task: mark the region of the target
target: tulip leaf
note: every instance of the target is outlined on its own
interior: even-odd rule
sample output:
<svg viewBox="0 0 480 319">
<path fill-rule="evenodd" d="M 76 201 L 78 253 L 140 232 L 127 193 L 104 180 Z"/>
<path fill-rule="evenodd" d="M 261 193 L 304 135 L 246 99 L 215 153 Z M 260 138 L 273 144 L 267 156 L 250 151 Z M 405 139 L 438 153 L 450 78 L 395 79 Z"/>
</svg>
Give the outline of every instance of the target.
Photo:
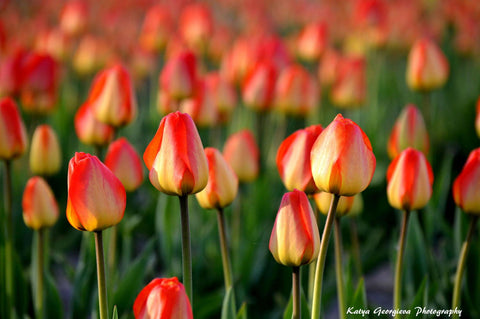
<svg viewBox="0 0 480 319">
<path fill-rule="evenodd" d="M 117 306 L 115 305 L 113 309 L 113 312 L 112 319 L 118 319 L 118 315 Z"/>
<path fill-rule="evenodd" d="M 234 292 L 232 287 L 230 287 L 226 292 L 223 302 L 222 307 L 221 315 L 221 319 L 234 319 L 236 318 L 235 301 Z"/>
<path fill-rule="evenodd" d="M 310 316 L 310 312 L 307 300 L 304 293 L 302 287 L 301 290 L 301 305 L 300 303 L 301 311 L 301 316 L 304 318 L 309 318 Z M 290 299 L 286 308 L 283 315 L 283 319 L 290 319 L 292 318 L 293 306 L 293 296 L 294 295 L 290 294 Z"/>
<path fill-rule="evenodd" d="M 421 283 L 420 287 L 417 291 L 412 303 L 409 309 L 412 309 L 412 311 L 417 307 L 423 307 L 427 305 L 428 299 L 428 276 L 425 276 Z"/>
<path fill-rule="evenodd" d="M 240 308 L 237 314 L 236 319 L 246 319 L 248 318 L 247 311 L 247 305 L 245 301 Z"/>
<path fill-rule="evenodd" d="M 50 318 L 53 319 L 57 318 L 59 319 L 63 318 L 63 307 L 59 292 L 55 281 L 53 277 L 47 272 L 45 275 L 45 307 L 46 318 Z"/>
</svg>

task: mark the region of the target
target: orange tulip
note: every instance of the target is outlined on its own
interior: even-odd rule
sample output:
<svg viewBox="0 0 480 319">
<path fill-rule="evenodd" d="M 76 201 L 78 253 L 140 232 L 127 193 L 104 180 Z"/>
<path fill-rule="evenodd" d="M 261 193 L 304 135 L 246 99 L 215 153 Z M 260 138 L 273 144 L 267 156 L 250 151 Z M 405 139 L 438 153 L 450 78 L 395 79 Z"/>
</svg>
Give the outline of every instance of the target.
<svg viewBox="0 0 480 319">
<path fill-rule="evenodd" d="M 180 283 L 176 277 L 171 278 L 157 278 L 151 281 L 148 285 L 144 287 L 138 295 L 134 303 L 133 309 L 134 315 L 136 319 L 155 319 L 159 318 L 166 319 L 175 319 L 179 318 L 186 319 L 193 319 L 193 316 L 190 302 L 185 292 L 184 286 Z"/>
<path fill-rule="evenodd" d="M 10 160 L 21 156 L 26 150 L 28 142 L 27 137 L 26 130 L 16 104 L 11 98 L 8 97 L 0 99 L 0 159 L 5 160 Z"/>
<path fill-rule="evenodd" d="M 118 224 L 123 218 L 126 205 L 126 196 L 125 189 L 119 179 L 95 156 L 84 153 L 75 153 L 75 156 L 71 159 L 69 163 L 67 184 L 68 192 L 68 196 L 66 214 L 68 220 L 73 227 L 79 230 L 97 232 Z"/>
<path fill-rule="evenodd" d="M 318 76 L 320 83 L 322 87 L 330 87 L 334 83 L 337 76 L 337 69 L 341 59 L 342 59 L 340 53 L 331 48 L 329 48 L 322 57 L 319 64 L 318 69 Z"/>
<path fill-rule="evenodd" d="M 300 33 L 297 40 L 297 55 L 302 59 L 308 61 L 318 61 L 326 49 L 328 41 L 327 23 L 312 23 L 305 26 Z"/>
<path fill-rule="evenodd" d="M 173 19 L 166 6 L 158 5 L 153 5 L 147 12 L 144 19 L 140 33 L 140 43 L 142 48 L 150 52 L 157 53 L 163 50 L 165 47 L 172 31 L 173 27 Z"/>
<path fill-rule="evenodd" d="M 455 180 L 453 186 L 453 195 L 455 203 L 465 212 L 469 214 L 480 214 L 480 147 L 471 152 L 462 170 Z"/>
<path fill-rule="evenodd" d="M 176 112 L 169 114 L 163 118 L 154 137 L 145 150 L 143 157 L 145 163 L 150 172 L 149 175 L 150 180 L 154 187 L 167 194 L 180 196 L 197 193 L 207 186 L 208 178 L 208 165 L 201 140 L 192 118 L 188 114 Z"/>
<path fill-rule="evenodd" d="M 96 118 L 103 123 L 118 127 L 126 125 L 133 121 L 136 116 L 137 110 L 137 104 L 134 90 L 130 75 L 124 66 L 117 64 L 113 66 L 105 69 L 98 73 L 93 82 L 87 101 L 91 108 Z"/>
<path fill-rule="evenodd" d="M 105 157 L 105 164 L 117 177 L 122 183 L 125 188 L 125 190 L 131 192 L 138 188 L 143 183 L 143 169 L 140 157 L 136 151 L 126 138 L 123 137 L 118 139 L 110 144 Z"/>
<path fill-rule="evenodd" d="M 259 173 L 259 159 L 260 153 L 253 134 L 248 130 L 243 130 L 229 136 L 224 146 L 223 153 L 225 159 L 230 165 L 236 174 L 240 182 L 250 182 L 256 179 Z"/>
<path fill-rule="evenodd" d="M 196 194 L 196 197 L 201 207 L 208 209 L 223 208 L 229 205 L 236 197 L 238 189 L 238 179 L 234 171 L 226 161 L 220 151 L 211 147 L 206 147 L 205 152 L 208 163 L 209 171 L 208 184 L 203 190 Z"/>
<path fill-rule="evenodd" d="M 78 137 L 81 142 L 88 145 L 101 146 L 108 145 L 113 138 L 114 134 L 114 130 L 112 126 L 103 123 L 99 121 L 95 118 L 93 113 L 88 103 L 84 103 L 78 110 L 75 116 L 74 121 L 74 125 L 76 133 Z"/>
<path fill-rule="evenodd" d="M 331 205 L 333 194 L 325 192 L 317 192 L 313 196 L 315 203 L 319 210 L 322 214 L 327 215 Z M 342 216 L 346 215 L 350 212 L 353 207 L 355 202 L 358 195 L 353 196 L 341 196 L 337 205 L 336 210 L 336 216 Z"/>
<path fill-rule="evenodd" d="M 76 0 L 72 1 L 66 1 L 61 13 L 60 18 L 60 26 L 63 31 L 67 34 L 71 36 L 78 36 L 86 30 L 88 19 L 88 10 L 87 3 L 82 0 Z"/>
<path fill-rule="evenodd" d="M 193 95 L 197 79 L 197 64 L 195 55 L 190 51 L 184 51 L 168 59 L 160 75 L 159 82 L 159 86 L 160 90 L 168 95 L 175 100 L 181 100 L 185 98 L 190 97 Z"/>
<path fill-rule="evenodd" d="M 210 9 L 205 4 L 199 3 L 194 3 L 185 7 L 182 11 L 179 20 L 179 26 L 180 32 L 183 38 L 188 45 L 197 52 L 203 52 L 207 45 L 212 35 L 213 29 L 213 23 Z"/>
<path fill-rule="evenodd" d="M 431 167 L 423 153 L 412 148 L 407 148 L 396 157 L 389 166 L 387 173 L 387 190 L 388 200 L 391 206 L 398 209 L 411 211 L 419 209 L 425 206 L 428 202 L 432 194 L 433 174 Z"/>
<path fill-rule="evenodd" d="M 269 243 L 269 249 L 276 261 L 283 265 L 296 267 L 310 263 L 318 257 L 320 245 L 320 237 L 316 220 L 306 194 L 297 190 L 284 194 L 271 235 Z"/>
<path fill-rule="evenodd" d="M 106 63 L 110 58 L 112 53 L 110 48 L 102 38 L 96 37 L 89 34 L 82 37 L 74 54 L 72 62 L 74 70 L 80 75 L 90 75 L 96 72 L 104 67 Z"/>
<path fill-rule="evenodd" d="M 368 138 L 361 128 L 355 123 L 349 119 L 345 119 L 341 114 L 338 114 L 332 123 L 327 126 L 318 137 L 312 148 L 311 156 L 312 170 L 312 175 L 316 185 L 320 190 L 342 196 L 351 196 L 361 192 L 369 185 L 373 177 L 376 163 L 371 144 Z"/>
<path fill-rule="evenodd" d="M 421 38 L 415 42 L 411 49 L 408 57 L 406 78 L 408 86 L 413 90 L 426 91 L 433 90 L 442 87 L 448 79 L 449 71 L 449 66 L 448 61 L 443 53 L 437 45 L 431 40 L 427 38 Z"/>
<path fill-rule="evenodd" d="M 426 155 L 428 154 L 429 146 L 429 139 L 424 120 L 421 113 L 415 105 L 409 103 L 402 111 L 395 123 L 389 138 L 387 147 L 388 155 L 392 159 L 399 155 L 406 148 L 411 147 L 421 151 Z"/>
<path fill-rule="evenodd" d="M 313 179 L 312 175 L 310 157 L 311 150 L 313 145 L 323 129 L 321 125 L 312 125 L 312 126 L 296 131 L 284 140 L 279 147 L 276 158 L 277 167 L 281 178 L 287 190 L 291 191 L 295 188 L 308 194 L 311 194 L 318 191 Z"/>
<path fill-rule="evenodd" d="M 23 217 L 26 226 L 37 231 L 39 229 L 53 226 L 57 220 L 59 215 L 58 206 L 54 194 L 49 186 L 43 178 L 37 176 L 29 179 L 25 188 L 22 201 Z"/>
<path fill-rule="evenodd" d="M 257 63 L 259 58 L 259 42 L 257 38 L 239 37 L 233 44 L 231 48 L 223 57 L 221 65 L 221 74 L 231 83 L 239 86 L 243 84 L 246 77 Z"/>
<path fill-rule="evenodd" d="M 344 57 L 339 60 L 337 67 L 337 73 L 335 77 L 335 80 L 331 89 L 330 96 L 332 103 L 341 108 L 355 108 L 360 106 L 365 102 L 366 88 L 366 83 L 365 62 L 364 58 L 356 57 Z"/>
<path fill-rule="evenodd" d="M 201 127 L 215 126 L 218 122 L 218 111 L 216 107 L 214 94 L 212 87 L 208 86 L 204 78 L 197 81 L 194 95 L 191 97 L 180 102 L 180 111 L 189 114 L 197 125 Z"/>
<path fill-rule="evenodd" d="M 214 103 L 216 107 L 218 115 L 218 120 L 222 123 L 227 123 L 230 119 L 231 115 L 235 108 L 237 103 L 237 99 L 234 87 L 222 77 L 219 73 L 215 72 L 211 72 L 204 77 L 206 85 L 212 93 L 214 99 Z"/>
<path fill-rule="evenodd" d="M 243 85 L 242 92 L 243 101 L 247 107 L 259 112 L 268 110 L 273 107 L 273 102 L 277 75 L 278 73 L 276 68 L 271 61 L 264 61 L 256 64 L 256 66 L 247 75 Z"/>
<path fill-rule="evenodd" d="M 58 172 L 61 167 L 62 156 L 57 136 L 54 130 L 48 125 L 40 125 L 35 129 L 32 140 L 29 160 L 31 172 L 36 175 L 52 175 Z"/>
<path fill-rule="evenodd" d="M 480 96 L 477 100 L 476 107 L 476 113 L 475 126 L 477 135 L 480 139 Z"/>
</svg>

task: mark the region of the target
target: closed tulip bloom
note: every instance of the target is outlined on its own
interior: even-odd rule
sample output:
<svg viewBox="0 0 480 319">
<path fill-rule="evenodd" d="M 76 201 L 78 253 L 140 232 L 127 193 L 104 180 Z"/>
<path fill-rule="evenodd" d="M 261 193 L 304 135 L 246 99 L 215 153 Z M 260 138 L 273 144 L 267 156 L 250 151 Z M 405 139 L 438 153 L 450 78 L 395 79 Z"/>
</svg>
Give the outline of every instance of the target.
<svg viewBox="0 0 480 319">
<path fill-rule="evenodd" d="M 118 127 L 126 125 L 135 119 L 137 111 L 137 105 L 133 85 L 130 74 L 125 67 L 120 64 L 117 64 L 109 68 L 102 70 L 95 78 L 92 85 L 87 102 L 88 102 L 96 118 L 103 123 Z"/>
<path fill-rule="evenodd" d="M 300 33 L 298 37 L 297 44 L 297 55 L 302 59 L 308 61 L 318 61 L 318 60 L 324 52 L 328 44 L 328 40 L 327 23 L 312 23 L 305 26 Z"/>
<path fill-rule="evenodd" d="M 200 127 L 204 127 L 213 126 L 218 123 L 218 111 L 215 102 L 214 92 L 212 87 L 208 86 L 205 80 L 202 79 L 197 82 L 194 95 L 190 98 L 181 101 L 180 106 L 180 112 L 186 113 L 190 115 L 194 121 L 194 123 Z"/>
<path fill-rule="evenodd" d="M 236 197 L 238 189 L 238 179 L 234 171 L 226 161 L 220 151 L 211 147 L 205 148 L 205 153 L 207 158 L 209 171 L 208 184 L 202 191 L 196 194 L 196 197 L 201 207 L 208 209 L 223 208 L 229 205 Z"/>
<path fill-rule="evenodd" d="M 192 309 L 187 295 L 186 294 L 184 286 L 180 283 L 176 277 L 171 278 L 157 278 L 153 280 L 146 286 L 140 292 L 135 300 L 133 308 L 135 319 L 193 319 Z"/>
<path fill-rule="evenodd" d="M 66 1 L 61 13 L 60 18 L 60 26 L 63 31 L 67 34 L 71 36 L 78 36 L 86 30 L 88 19 L 88 10 L 87 3 L 82 0 L 76 0 L 72 1 Z"/>
<path fill-rule="evenodd" d="M 432 194 L 433 174 L 431 167 L 423 153 L 412 148 L 407 148 L 396 157 L 389 166 L 387 173 L 387 192 L 388 200 L 391 206 L 400 210 L 416 210 L 425 206 L 428 202 Z"/>
<path fill-rule="evenodd" d="M 126 138 L 122 137 L 110 144 L 105 157 L 105 164 L 117 177 L 122 183 L 126 191 L 131 192 L 138 188 L 143 183 L 143 168 L 140 157 L 136 151 Z"/>
<path fill-rule="evenodd" d="M 282 142 L 277 152 L 276 163 L 281 178 L 288 191 L 293 191 L 293 189 L 297 189 L 306 193 L 311 194 L 318 191 L 312 176 L 310 156 L 311 150 L 313 145 L 323 129 L 321 125 L 313 125 L 303 129 L 301 129 L 293 133 Z"/>
<path fill-rule="evenodd" d="M 319 210 L 322 214 L 327 215 L 332 201 L 333 194 L 325 192 L 317 192 L 313 196 L 315 203 Z M 358 195 L 352 196 L 341 196 L 337 205 L 336 212 L 336 216 L 343 216 L 349 213 L 354 205 L 355 199 Z"/>
<path fill-rule="evenodd" d="M 253 134 L 248 130 L 243 130 L 229 136 L 224 146 L 223 153 L 225 159 L 230 165 L 236 174 L 240 182 L 250 182 L 256 179 L 259 173 L 259 161 L 260 153 Z"/>
<path fill-rule="evenodd" d="M 355 123 L 349 119 L 345 119 L 341 114 L 338 114 L 332 123 L 329 124 L 320 134 L 312 148 L 311 156 L 312 170 L 312 175 L 316 185 L 320 190 L 342 196 L 351 196 L 361 192 L 369 185 L 373 177 L 376 164 L 376 160 L 372 150 L 371 144 L 368 138 L 361 128 Z"/>
<path fill-rule="evenodd" d="M 84 36 L 80 39 L 79 43 L 72 60 L 73 68 L 78 74 L 83 76 L 92 74 L 96 72 L 104 67 L 108 59 L 110 59 L 112 53 L 110 48 L 103 39 L 89 34 Z"/>
<path fill-rule="evenodd" d="M 477 100 L 476 107 L 476 113 L 475 126 L 477 135 L 480 139 L 480 96 Z"/>
<path fill-rule="evenodd" d="M 62 158 L 61 151 L 57 135 L 53 129 L 48 125 L 40 125 L 35 130 L 32 139 L 29 162 L 30 162 L 30 169 L 33 174 L 38 175 L 46 176 L 55 174 L 60 170 Z"/>
<path fill-rule="evenodd" d="M 172 31 L 173 27 L 173 20 L 171 15 L 166 6 L 158 5 L 153 5 L 146 13 L 140 33 L 140 44 L 146 51 L 157 53 L 163 50 L 165 47 Z"/>
<path fill-rule="evenodd" d="M 53 226 L 57 220 L 59 215 L 58 206 L 52 190 L 43 178 L 37 176 L 29 179 L 25 188 L 22 201 L 23 217 L 26 226 L 37 231 L 39 229 Z"/>
<path fill-rule="evenodd" d="M 112 126 L 103 123 L 97 120 L 94 115 L 88 103 L 84 103 L 78 110 L 75 116 L 74 121 L 74 125 L 77 136 L 81 142 L 87 145 L 99 146 L 103 146 L 108 145 L 113 138 L 114 134 L 114 130 Z"/>
<path fill-rule="evenodd" d="M 175 100 L 181 100 L 185 98 L 190 97 L 194 94 L 195 87 L 197 80 L 197 64 L 195 55 L 190 51 L 183 51 L 168 59 L 164 67 L 161 72 L 159 82 L 159 89 L 167 94 Z"/>
<path fill-rule="evenodd" d="M 179 20 L 179 26 L 180 32 L 184 40 L 190 47 L 198 52 L 203 52 L 211 37 L 213 32 L 213 23 L 210 9 L 205 4 L 199 3 L 194 3 L 185 7 L 182 11 Z"/>
<path fill-rule="evenodd" d="M 469 214 L 480 214 L 480 147 L 471 152 L 462 170 L 455 180 L 453 186 L 453 197 L 456 204 L 465 212 Z"/>
<path fill-rule="evenodd" d="M 355 108 L 361 106 L 365 102 L 366 90 L 366 81 L 365 62 L 364 58 L 356 57 L 343 57 L 338 63 L 336 76 L 330 94 L 330 98 L 333 104 L 341 108 Z"/>
<path fill-rule="evenodd" d="M 97 232 L 118 224 L 123 218 L 126 205 L 126 194 L 125 189 L 119 179 L 95 156 L 85 153 L 76 153 L 69 163 L 67 184 L 68 196 L 66 214 L 68 220 L 73 227 L 79 230 Z"/>
<path fill-rule="evenodd" d="M 319 64 L 318 69 L 318 76 L 320 83 L 322 87 L 330 87 L 334 83 L 337 76 L 337 69 L 340 62 L 342 58 L 340 53 L 331 48 L 329 48 L 322 57 Z"/>
<path fill-rule="evenodd" d="M 412 104 L 408 104 L 402 111 L 395 123 L 389 138 L 387 147 L 388 155 L 392 159 L 399 155 L 406 148 L 411 147 L 421 151 L 426 155 L 428 154 L 429 146 L 429 138 L 423 117 L 418 108 Z"/>
<path fill-rule="evenodd" d="M 237 103 L 237 99 L 234 87 L 228 82 L 217 72 L 211 72 L 205 76 L 204 80 L 206 85 L 213 94 L 214 102 L 218 115 L 218 120 L 222 123 L 228 123 L 235 108 Z"/>
<path fill-rule="evenodd" d="M 145 150 L 143 157 L 145 163 L 150 172 L 149 177 L 152 185 L 160 191 L 170 195 L 176 195 L 180 196 L 194 194 L 202 190 L 207 185 L 208 179 L 208 166 L 207 161 L 201 140 L 192 118 L 188 114 L 177 112 L 169 114 L 163 118 L 154 137 Z"/>
<path fill-rule="evenodd" d="M 284 194 L 271 235 L 269 243 L 269 249 L 276 261 L 283 265 L 296 267 L 310 263 L 318 257 L 320 245 L 320 237 L 316 220 L 306 194 L 297 190 Z"/>
<path fill-rule="evenodd" d="M 8 97 L 0 99 L 0 159 L 5 160 L 10 160 L 21 156 L 26 150 L 28 141 L 25 127 L 16 104 L 11 98 Z"/>
<path fill-rule="evenodd" d="M 427 38 L 421 38 L 415 42 L 411 49 L 408 57 L 406 78 L 408 86 L 413 90 L 424 91 L 434 90 L 443 86 L 448 79 L 449 71 L 449 66 L 448 61 L 443 53 L 437 45 L 431 40 Z"/>
<path fill-rule="evenodd" d="M 271 61 L 263 61 L 256 64 L 256 65 L 249 73 L 244 82 L 242 90 L 242 97 L 246 106 L 256 111 L 260 112 L 270 110 L 273 106 L 273 101 L 275 94 L 276 79 L 278 73 L 276 68 Z"/>
</svg>

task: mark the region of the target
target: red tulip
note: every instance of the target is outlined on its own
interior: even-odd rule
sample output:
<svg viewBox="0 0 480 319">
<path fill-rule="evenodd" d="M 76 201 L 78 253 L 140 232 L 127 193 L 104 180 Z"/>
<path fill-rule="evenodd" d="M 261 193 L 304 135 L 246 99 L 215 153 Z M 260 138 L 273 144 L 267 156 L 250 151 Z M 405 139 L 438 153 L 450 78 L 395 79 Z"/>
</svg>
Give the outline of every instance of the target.
<svg viewBox="0 0 480 319">
<path fill-rule="evenodd" d="M 87 26 L 88 18 L 88 13 L 87 2 L 80 0 L 75 0 L 73 1 L 67 1 L 64 6 L 60 16 L 60 25 L 62 30 L 67 34 L 71 36 L 77 36 L 85 31 Z"/>
<path fill-rule="evenodd" d="M 143 157 L 145 163 L 150 172 L 149 175 L 150 180 L 154 187 L 167 194 L 180 196 L 197 193 L 207 186 L 208 178 L 208 165 L 201 140 L 192 118 L 188 114 L 176 112 L 169 114 L 163 118 L 154 137 L 145 150 Z"/>
<path fill-rule="evenodd" d="M 279 147 L 277 152 L 276 163 L 281 178 L 286 188 L 290 191 L 297 189 L 306 193 L 311 194 L 318 191 L 313 179 L 311 168 L 310 155 L 312 147 L 319 135 L 323 130 L 321 125 L 312 125 L 312 126 L 296 131 L 284 140 Z"/>
<path fill-rule="evenodd" d="M 69 55 L 71 47 L 70 39 L 67 36 L 62 30 L 57 28 L 58 29 L 52 29 L 46 30 L 38 34 L 35 45 L 36 51 L 51 55 L 55 60 L 60 61 L 65 61 Z"/>
<path fill-rule="evenodd" d="M 153 5 L 147 12 L 144 19 L 140 33 L 140 44 L 147 51 L 156 53 L 162 51 L 165 47 L 172 31 L 173 27 L 173 20 L 166 6 L 158 5 Z"/>
<path fill-rule="evenodd" d="M 28 142 L 27 137 L 26 130 L 16 104 L 11 98 L 8 97 L 0 99 L 0 159 L 5 160 L 10 160 L 21 156 L 26 150 Z"/>
<path fill-rule="evenodd" d="M 193 319 L 192 309 L 188 298 L 185 292 L 184 286 L 180 283 L 176 277 L 171 278 L 157 278 L 153 280 L 146 286 L 142 290 L 138 295 L 135 301 L 133 308 L 134 315 L 136 319 Z"/>
<path fill-rule="evenodd" d="M 231 83 L 239 86 L 243 84 L 246 76 L 247 76 L 258 61 L 259 51 L 259 41 L 255 38 L 251 38 L 241 37 L 236 40 L 229 51 L 223 56 L 221 67 L 221 74 Z"/>
<path fill-rule="evenodd" d="M 111 50 L 102 38 L 95 37 L 91 35 L 87 35 L 82 37 L 80 41 L 73 57 L 73 67 L 76 72 L 81 75 L 90 75 L 94 73 L 103 68 L 110 59 L 112 54 Z"/>
<path fill-rule="evenodd" d="M 58 138 L 54 130 L 49 125 L 40 125 L 35 130 L 32 139 L 29 162 L 32 173 L 36 175 L 51 175 L 56 173 L 61 169 L 62 156 L 59 143 Z"/>
<path fill-rule="evenodd" d="M 74 125 L 76 133 L 78 137 L 81 142 L 88 145 L 101 146 L 108 145 L 113 138 L 114 134 L 114 130 L 112 126 L 103 123 L 97 120 L 94 115 L 92 111 L 88 102 L 80 107 L 77 112 L 74 119 Z"/>
<path fill-rule="evenodd" d="M 426 155 L 428 154 L 429 146 L 429 138 L 422 115 L 416 106 L 412 104 L 408 104 L 402 111 L 395 123 L 389 138 L 387 147 L 388 155 L 392 159 L 399 155 L 406 148 L 411 147 L 421 151 Z"/>
<path fill-rule="evenodd" d="M 59 215 L 58 206 L 54 195 L 51 189 L 44 179 L 40 177 L 31 177 L 28 181 L 23 194 L 22 205 L 24 223 L 30 228 L 36 230 L 53 226 L 57 220 Z"/>
<path fill-rule="evenodd" d="M 209 170 L 208 184 L 203 190 L 196 194 L 196 197 L 201 207 L 206 209 L 223 208 L 229 205 L 236 197 L 238 189 L 238 179 L 234 171 L 226 161 L 221 153 L 215 148 L 208 147 L 204 149 L 207 158 Z"/>
<path fill-rule="evenodd" d="M 283 265 L 296 267 L 310 263 L 318 257 L 320 245 L 320 238 L 318 228 L 314 214 L 307 197 L 303 192 L 295 190 L 284 195 L 279 209 L 271 235 L 269 243 L 269 249 L 276 261 Z"/>
<path fill-rule="evenodd" d="M 376 47 L 383 45 L 386 41 L 387 37 L 387 18 L 388 14 L 386 4 L 380 0 L 363 0 L 361 1 L 357 1 L 354 14 L 354 23 L 359 32 L 359 34 L 367 43 Z"/>
<path fill-rule="evenodd" d="M 334 83 L 337 76 L 337 69 L 341 59 L 340 53 L 330 48 L 325 53 L 322 57 L 319 64 L 318 71 L 318 76 L 320 83 L 322 87 L 330 87 Z"/>
<path fill-rule="evenodd" d="M 21 85 L 22 69 L 23 64 L 26 57 L 28 55 L 26 51 L 21 48 L 18 48 L 8 55 L 2 57 L 2 61 L 0 63 L 0 96 L 9 96 L 7 95 L 15 96 L 19 94 Z"/>
<path fill-rule="evenodd" d="M 475 126 L 477 135 L 480 139 L 480 96 L 477 100 L 476 107 L 476 113 Z"/>
<path fill-rule="evenodd" d="M 212 35 L 213 27 L 213 22 L 209 8 L 205 4 L 199 3 L 194 3 L 185 7 L 181 13 L 179 20 L 179 27 L 181 35 L 187 44 L 198 52 L 203 52 Z"/>
<path fill-rule="evenodd" d="M 230 119 L 231 115 L 235 108 L 237 103 L 237 99 L 234 87 L 222 77 L 219 73 L 215 72 L 211 72 L 205 76 L 205 81 L 206 85 L 213 94 L 214 101 L 218 114 L 218 120 L 222 123 L 227 123 Z"/>
<path fill-rule="evenodd" d="M 121 64 L 117 64 L 109 68 L 102 70 L 94 79 L 87 101 L 91 108 L 96 118 L 103 123 L 118 127 L 126 125 L 133 121 L 136 116 L 137 110 L 137 104 L 132 81 L 129 73 Z"/>
<path fill-rule="evenodd" d="M 318 61 L 326 49 L 328 44 L 328 40 L 327 23 L 312 23 L 305 26 L 300 33 L 297 40 L 297 55 L 302 59 L 308 61 Z"/>
<path fill-rule="evenodd" d="M 216 107 L 214 93 L 212 87 L 208 86 L 204 79 L 199 79 L 196 84 L 195 92 L 193 96 L 180 102 L 180 111 L 189 114 L 197 125 L 201 127 L 215 126 L 218 122 L 218 111 Z"/>
<path fill-rule="evenodd" d="M 256 111 L 265 111 L 271 109 L 273 106 L 273 102 L 275 91 L 276 80 L 278 72 L 272 62 L 264 61 L 256 64 L 256 65 L 248 74 L 243 85 L 242 92 L 243 100 L 246 106 Z"/>
<path fill-rule="evenodd" d="M 317 139 L 312 148 L 311 156 L 312 170 L 312 175 L 316 185 L 320 190 L 342 196 L 351 196 L 361 192 L 369 185 L 373 177 L 376 163 L 371 144 L 368 138 L 361 128 L 355 123 L 339 114 L 322 132 Z"/>
<path fill-rule="evenodd" d="M 243 130 L 229 136 L 229 137 L 225 143 L 223 153 L 225 159 L 230 165 L 235 172 L 240 182 L 250 182 L 256 179 L 259 173 L 259 159 L 260 153 L 253 134 L 248 130 Z"/>
<path fill-rule="evenodd" d="M 161 91 L 167 94 L 175 100 L 180 100 L 189 97 L 193 95 L 197 79 L 197 68 L 195 55 L 190 51 L 185 51 L 168 59 L 160 75 L 159 82 L 159 86 Z"/>
<path fill-rule="evenodd" d="M 67 184 L 68 192 L 68 197 L 66 213 L 67 219 L 73 227 L 79 230 L 97 232 L 118 224 L 123 218 L 126 205 L 126 196 L 125 189 L 119 179 L 95 156 L 84 153 L 75 153 L 75 156 L 71 159 L 69 163 Z"/>
<path fill-rule="evenodd" d="M 131 192 L 138 188 L 143 183 L 143 169 L 140 157 L 136 151 L 126 138 L 122 137 L 110 144 L 104 161 L 106 166 L 113 172 L 122 183 L 125 188 L 125 190 Z"/>
<path fill-rule="evenodd" d="M 480 214 L 480 147 L 471 152 L 462 170 L 455 180 L 453 186 L 453 195 L 455 203 L 465 212 L 469 214 Z"/>
<path fill-rule="evenodd" d="M 365 102 L 366 88 L 366 79 L 365 62 L 364 58 L 356 57 L 345 57 L 340 59 L 337 66 L 337 73 L 335 80 L 331 89 L 330 96 L 332 103 L 341 108 L 353 108 L 361 106 Z"/>
<path fill-rule="evenodd" d="M 433 174 L 431 167 L 423 153 L 412 148 L 408 148 L 403 151 L 393 160 L 388 169 L 387 174 L 387 189 L 388 201 L 392 207 L 402 210 L 416 210 L 425 206 L 428 202 L 432 194 Z"/>
</svg>

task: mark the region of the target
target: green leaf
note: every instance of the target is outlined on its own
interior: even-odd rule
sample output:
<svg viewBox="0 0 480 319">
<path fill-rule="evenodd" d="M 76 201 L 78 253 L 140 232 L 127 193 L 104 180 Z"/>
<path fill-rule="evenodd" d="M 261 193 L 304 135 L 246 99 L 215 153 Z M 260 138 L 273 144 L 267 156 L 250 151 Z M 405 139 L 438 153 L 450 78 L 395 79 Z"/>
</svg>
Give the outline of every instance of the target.
<svg viewBox="0 0 480 319">
<path fill-rule="evenodd" d="M 118 317 L 117 306 L 115 305 L 113 309 L 113 312 L 112 319 L 118 319 Z"/>
<path fill-rule="evenodd" d="M 366 309 L 367 307 L 367 300 L 365 286 L 364 282 L 364 278 L 362 277 L 359 281 L 355 290 L 355 292 L 353 296 L 352 303 L 347 306 L 352 306 L 356 309 Z"/>
<path fill-rule="evenodd" d="M 302 287 L 301 290 L 301 316 L 304 318 L 309 318 L 310 316 L 310 312 L 307 300 L 304 293 Z M 283 315 L 283 319 L 291 319 L 293 310 L 293 296 L 294 295 L 290 294 L 290 298 L 287 306 L 285 310 Z"/>
<path fill-rule="evenodd" d="M 247 305 L 245 301 L 240 308 L 237 314 L 236 319 L 246 319 L 248 318 L 247 311 Z"/>
<path fill-rule="evenodd" d="M 45 304 L 44 308 L 45 310 L 46 318 L 56 319 L 57 318 L 59 319 L 64 318 L 63 313 L 63 304 L 58 291 L 55 280 L 53 278 L 49 273 L 45 273 Z"/>
<path fill-rule="evenodd" d="M 233 289 L 230 287 L 227 291 L 224 297 L 221 314 L 221 319 L 234 319 L 236 318 L 235 301 Z"/>
<path fill-rule="evenodd" d="M 421 284 L 417 292 L 409 309 L 411 309 L 412 313 L 412 314 L 416 312 L 416 308 L 418 307 L 422 308 L 426 306 L 428 302 L 428 276 L 425 276 L 421 283 Z"/>
</svg>

